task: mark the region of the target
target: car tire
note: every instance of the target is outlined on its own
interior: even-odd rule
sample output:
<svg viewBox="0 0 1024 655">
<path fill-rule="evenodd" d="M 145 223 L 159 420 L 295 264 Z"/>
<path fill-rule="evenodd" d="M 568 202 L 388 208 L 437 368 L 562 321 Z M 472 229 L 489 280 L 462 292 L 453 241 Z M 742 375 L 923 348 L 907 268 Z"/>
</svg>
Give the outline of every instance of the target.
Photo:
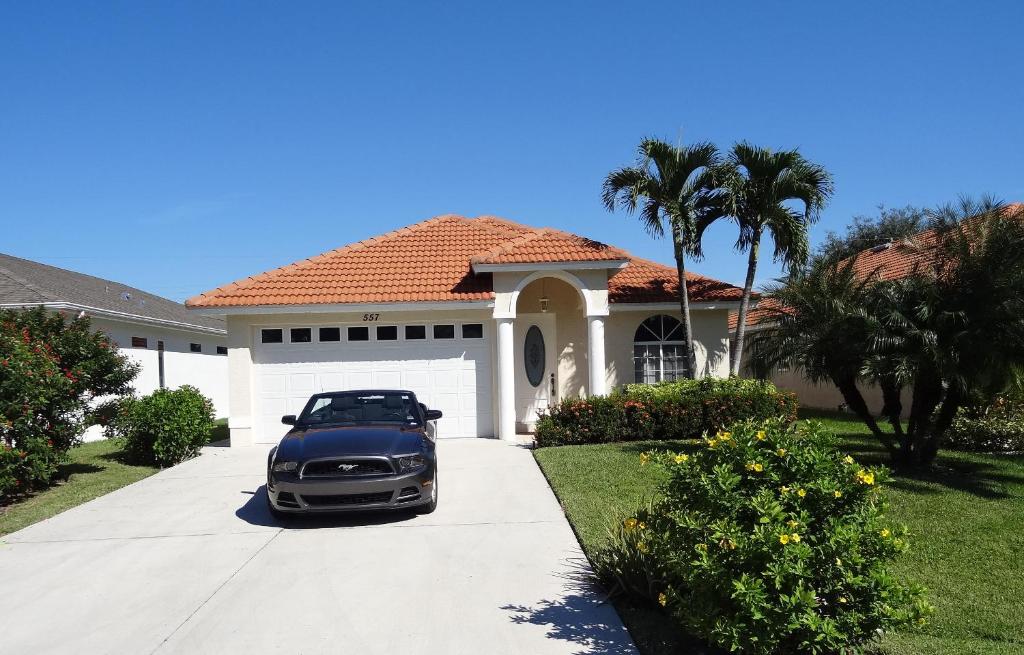
<svg viewBox="0 0 1024 655">
<path fill-rule="evenodd" d="M 438 502 L 438 478 L 436 472 L 431 485 L 432 490 L 431 499 L 428 503 L 416 507 L 416 513 L 424 515 L 432 513 L 436 510 Z"/>
</svg>

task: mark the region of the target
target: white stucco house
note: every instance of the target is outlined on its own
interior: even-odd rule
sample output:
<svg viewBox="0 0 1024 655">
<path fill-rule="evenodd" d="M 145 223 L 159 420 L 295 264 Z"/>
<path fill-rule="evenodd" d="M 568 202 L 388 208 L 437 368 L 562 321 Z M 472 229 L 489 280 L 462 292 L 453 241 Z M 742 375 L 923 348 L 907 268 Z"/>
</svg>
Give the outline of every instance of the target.
<svg viewBox="0 0 1024 655">
<path fill-rule="evenodd" d="M 163 387 L 174 388 L 188 384 L 196 387 L 214 403 L 216 416 L 228 416 L 228 371 L 226 330 L 222 318 L 198 315 L 186 309 L 184 305 L 123 284 L 0 253 L 0 308 L 20 309 L 40 306 L 72 315 L 88 315 L 93 327 L 107 334 L 125 355 L 141 366 L 133 385 L 136 393 L 142 395 Z M 91 428 L 85 437 L 86 441 L 101 438 L 100 428 Z"/>
<path fill-rule="evenodd" d="M 604 393 L 627 382 L 672 379 L 685 374 L 675 268 L 633 257 L 623 250 L 551 228 L 535 228 L 498 218 L 444 215 L 211 290 L 185 302 L 196 314 L 225 317 L 228 335 L 230 431 L 232 445 L 275 443 L 286 431 L 281 415 L 298 413 L 313 392 L 360 388 L 402 388 L 411 390 L 430 407 L 444 411 L 437 430 L 442 437 L 498 437 L 509 440 L 533 427 L 538 411 L 564 397 Z M 693 273 L 688 277 L 699 375 L 726 376 L 728 371 L 728 312 L 737 306 L 740 289 Z"/>
</svg>

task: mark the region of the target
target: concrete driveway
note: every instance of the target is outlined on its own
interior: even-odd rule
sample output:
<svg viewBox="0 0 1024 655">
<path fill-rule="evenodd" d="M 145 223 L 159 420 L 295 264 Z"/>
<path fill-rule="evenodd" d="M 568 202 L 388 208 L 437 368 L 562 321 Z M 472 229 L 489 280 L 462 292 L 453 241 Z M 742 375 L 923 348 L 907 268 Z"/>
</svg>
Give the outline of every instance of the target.
<svg viewBox="0 0 1024 655">
<path fill-rule="evenodd" d="M 480 654 L 633 653 L 635 649 L 613 608 L 584 579 L 588 568 L 573 534 L 529 450 L 493 440 L 453 440 L 440 443 L 439 509 L 431 516 L 387 515 L 316 519 L 281 527 L 266 512 L 263 485 L 265 449 L 206 448 L 202 456 L 11 535 L 0 541 L 0 653 L 212 653 Z"/>
</svg>

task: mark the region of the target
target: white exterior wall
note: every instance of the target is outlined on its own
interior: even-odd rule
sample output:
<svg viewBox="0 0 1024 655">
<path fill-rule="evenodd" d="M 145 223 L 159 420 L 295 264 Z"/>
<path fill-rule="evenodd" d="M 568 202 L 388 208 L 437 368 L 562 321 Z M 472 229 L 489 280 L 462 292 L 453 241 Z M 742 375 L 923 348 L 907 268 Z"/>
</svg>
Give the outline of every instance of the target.
<svg viewBox="0 0 1024 655">
<path fill-rule="evenodd" d="M 94 328 L 105 333 L 129 359 L 140 365 L 139 373 L 132 385 L 137 395 L 146 395 L 159 388 L 159 372 L 157 342 L 164 341 L 164 358 L 165 384 L 167 388 L 175 388 L 187 384 L 195 387 L 213 402 L 216 417 L 228 416 L 228 357 L 216 354 L 217 346 L 227 346 L 227 336 L 181 329 L 174 329 L 124 321 L 117 321 L 103 317 L 92 317 L 91 321 Z M 92 441 L 102 438 L 102 431 L 95 426 L 87 431 L 84 441 Z M 147 348 L 132 348 L 132 337 L 144 337 L 148 340 Z M 202 347 L 202 353 L 191 353 L 190 343 L 199 343 Z"/>
</svg>

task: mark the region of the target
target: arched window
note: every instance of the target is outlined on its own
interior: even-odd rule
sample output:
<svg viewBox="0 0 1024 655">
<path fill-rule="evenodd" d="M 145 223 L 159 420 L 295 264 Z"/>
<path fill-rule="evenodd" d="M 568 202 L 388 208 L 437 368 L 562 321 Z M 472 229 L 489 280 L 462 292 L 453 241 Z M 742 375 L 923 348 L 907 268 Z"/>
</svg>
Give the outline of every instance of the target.
<svg viewBox="0 0 1024 655">
<path fill-rule="evenodd" d="M 686 378 L 687 368 L 684 346 L 685 331 L 680 321 L 668 315 L 657 315 L 644 320 L 637 329 L 634 338 L 634 359 L 635 381 L 639 383 L 652 383 Z"/>
</svg>

